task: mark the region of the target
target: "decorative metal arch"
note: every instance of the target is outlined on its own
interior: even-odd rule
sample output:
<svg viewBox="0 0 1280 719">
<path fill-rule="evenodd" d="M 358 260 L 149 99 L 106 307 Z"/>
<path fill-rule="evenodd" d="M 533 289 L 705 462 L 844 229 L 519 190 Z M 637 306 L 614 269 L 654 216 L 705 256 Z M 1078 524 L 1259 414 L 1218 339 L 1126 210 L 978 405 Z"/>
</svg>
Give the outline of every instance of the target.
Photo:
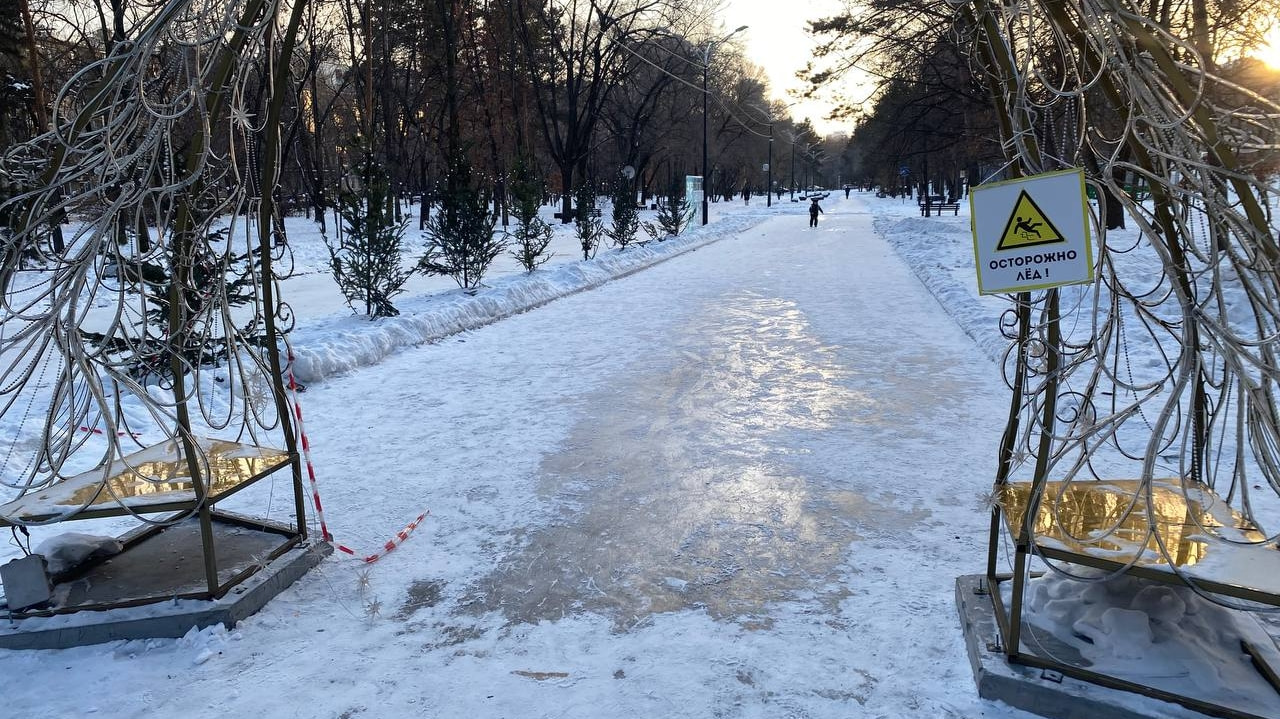
<svg viewBox="0 0 1280 719">
<path fill-rule="evenodd" d="M 11 197 L 0 208 L 10 228 L 0 265 L 0 417 L 18 428 L 0 449 L 0 527 L 47 524 L 91 516 L 130 515 L 147 524 L 167 526 L 196 515 L 202 527 L 208 596 L 227 591 L 218 576 L 210 526 L 214 501 L 281 468 L 291 467 L 296 525 L 286 529 L 295 543 L 307 535 L 295 434 L 283 384 L 282 342 L 292 323 L 291 309 L 280 298 L 278 282 L 290 260 L 273 193 L 280 171 L 281 115 L 288 92 L 289 63 L 308 4 L 258 0 L 167 0 L 143 11 L 135 37 L 115 40 L 105 57 L 82 67 L 53 99 L 50 131 L 4 152 L 0 168 Z M 66 238 L 53 242 L 55 225 L 70 230 Z"/>
</svg>

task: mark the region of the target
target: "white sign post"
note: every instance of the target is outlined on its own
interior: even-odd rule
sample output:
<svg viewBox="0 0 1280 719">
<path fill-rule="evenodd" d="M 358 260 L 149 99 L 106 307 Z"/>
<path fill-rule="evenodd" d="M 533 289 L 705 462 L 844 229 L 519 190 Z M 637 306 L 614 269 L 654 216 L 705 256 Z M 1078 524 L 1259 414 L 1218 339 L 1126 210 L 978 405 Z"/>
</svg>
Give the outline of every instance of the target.
<svg viewBox="0 0 1280 719">
<path fill-rule="evenodd" d="M 1090 282 L 1094 279 L 1094 267 L 1083 171 L 1078 169 L 983 185 L 970 192 L 971 219 L 980 294 L 1012 293 Z"/>
<path fill-rule="evenodd" d="M 704 178 L 697 176 L 685 175 L 685 199 L 688 204 L 688 211 L 691 217 L 696 215 L 703 202 L 705 189 L 704 186 Z"/>
</svg>

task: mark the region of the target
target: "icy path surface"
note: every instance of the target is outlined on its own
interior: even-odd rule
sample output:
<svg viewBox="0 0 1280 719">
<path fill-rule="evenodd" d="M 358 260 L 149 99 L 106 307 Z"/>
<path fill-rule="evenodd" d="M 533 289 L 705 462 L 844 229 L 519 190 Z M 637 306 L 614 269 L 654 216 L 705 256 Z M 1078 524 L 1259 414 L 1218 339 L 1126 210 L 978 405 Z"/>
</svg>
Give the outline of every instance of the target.
<svg viewBox="0 0 1280 719">
<path fill-rule="evenodd" d="M 511 717 L 1008 718 L 1029 716 L 977 698 L 951 598 L 955 576 L 984 569 L 986 514 L 979 497 L 988 489 L 1007 398 L 996 371 L 872 230 L 860 201 L 831 198 L 819 229 L 807 229 L 803 209 L 623 279 L 463 335 L 395 355 L 378 365 L 312 387 L 302 398 L 331 526 L 342 542 L 370 551 L 425 507 L 433 512 L 413 539 L 371 568 L 337 555 L 230 633 L 215 629 L 174 640 L 4 655 L 4 699 L 13 716 L 194 717 Z"/>
</svg>

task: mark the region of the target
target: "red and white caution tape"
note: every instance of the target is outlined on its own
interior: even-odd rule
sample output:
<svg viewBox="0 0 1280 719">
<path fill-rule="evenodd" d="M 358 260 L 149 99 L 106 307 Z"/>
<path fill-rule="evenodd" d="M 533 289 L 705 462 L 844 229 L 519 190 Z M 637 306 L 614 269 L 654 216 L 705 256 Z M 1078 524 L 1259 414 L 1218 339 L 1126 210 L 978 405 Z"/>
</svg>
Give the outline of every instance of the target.
<svg viewBox="0 0 1280 719">
<path fill-rule="evenodd" d="M 395 537 L 385 543 L 380 551 L 360 558 L 364 563 L 374 563 L 401 544 L 414 531 L 429 512 L 424 512 L 404 528 L 396 533 Z M 337 544 L 336 549 L 352 556 L 358 556 L 355 551 L 342 544 Z"/>
<path fill-rule="evenodd" d="M 291 346 L 286 339 L 288 387 L 292 395 L 297 437 L 302 450 L 311 489 L 312 498 L 324 541 L 333 542 L 334 538 L 328 529 L 324 514 L 313 463 L 311 458 L 309 441 L 305 432 L 302 412 L 298 396 L 298 386 L 293 372 L 294 356 Z M 362 561 L 366 563 L 374 563 L 405 541 L 430 512 L 425 511 L 398 532 L 393 538 L 384 543 L 383 548 L 377 552 L 363 556 Z M 337 550 L 352 556 L 358 556 L 357 552 L 342 544 L 335 544 Z"/>
<path fill-rule="evenodd" d="M 330 543 L 334 538 L 328 530 L 318 489 L 317 481 L 313 463 L 311 458 L 309 443 L 304 427 L 302 410 L 298 398 L 298 386 L 293 371 L 294 356 L 292 348 L 286 341 L 288 386 L 292 396 L 293 402 L 297 438 L 301 446 L 311 488 L 313 502 L 320 525 L 323 540 Z"/>
</svg>

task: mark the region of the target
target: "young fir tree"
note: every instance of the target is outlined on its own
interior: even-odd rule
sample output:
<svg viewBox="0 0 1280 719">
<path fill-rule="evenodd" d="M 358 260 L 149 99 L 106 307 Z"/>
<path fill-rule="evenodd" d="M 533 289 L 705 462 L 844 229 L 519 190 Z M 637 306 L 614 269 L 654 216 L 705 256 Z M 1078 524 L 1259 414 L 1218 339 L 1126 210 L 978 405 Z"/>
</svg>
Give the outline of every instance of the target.
<svg viewBox="0 0 1280 719">
<path fill-rule="evenodd" d="M 505 241 L 494 233 L 495 218 L 488 213 L 488 199 L 479 191 L 472 187 L 470 164 L 461 151 L 454 153 L 449 162 L 449 173 L 440 206 L 428 222 L 425 231 L 427 242 L 426 250 L 417 267 L 426 274 L 451 276 L 462 289 L 471 290 L 478 287 L 489 266 L 505 247 Z"/>
<path fill-rule="evenodd" d="M 653 239 L 662 241 L 669 237 L 678 236 L 686 227 L 692 218 L 692 212 L 690 204 L 683 195 L 682 188 L 678 182 L 673 180 L 666 195 L 658 199 L 658 208 L 657 225 L 647 222 L 643 224 L 645 232 Z"/>
<path fill-rule="evenodd" d="M 199 202 L 193 202 L 189 230 L 172 229 L 166 245 L 154 246 L 138 237 L 121 247 L 116 272 L 125 296 L 135 299 L 145 310 L 137 322 L 119 325 L 112 335 L 84 331 L 81 336 L 89 344 L 101 349 L 114 363 L 128 367 L 130 374 L 143 382 L 153 377 L 163 382 L 172 378 L 172 360 L 175 354 L 181 358 L 180 364 L 190 367 L 215 364 L 229 356 L 230 348 L 226 331 L 222 327 L 222 306 L 237 307 L 255 302 L 254 283 L 261 263 L 252 253 L 240 254 L 225 252 L 231 228 L 214 226 L 213 218 L 202 211 Z M 183 332 L 179 337 L 169 337 L 171 299 L 177 298 Z M 260 324 L 240 329 L 243 337 L 256 344 L 265 340 L 265 329 Z M 146 252 L 137 252 L 138 246 L 150 246 Z"/>
<path fill-rule="evenodd" d="M 630 179 L 622 178 L 616 184 L 612 199 L 612 226 L 606 233 L 616 247 L 624 249 L 634 241 L 636 233 L 640 225 L 635 200 L 635 192 Z"/>
<path fill-rule="evenodd" d="M 576 206 L 575 216 L 576 232 L 583 254 L 583 260 L 589 260 L 595 256 L 603 230 L 603 226 L 600 218 L 596 216 L 596 198 L 590 182 L 584 180 L 579 186 L 576 192 L 574 201 Z"/>
<path fill-rule="evenodd" d="M 538 216 L 542 192 L 541 182 L 531 169 L 527 160 L 522 156 L 517 158 L 511 190 L 514 201 L 514 211 L 517 227 L 511 234 L 513 247 L 511 254 L 517 259 L 525 270 L 530 273 L 553 256 L 547 251 L 554 230 Z"/>
<path fill-rule="evenodd" d="M 335 244 L 325 235 L 324 241 L 329 252 L 329 267 L 348 305 L 354 310 L 363 305 L 364 315 L 372 317 L 391 317 L 399 314 L 391 299 L 401 293 L 405 282 L 413 275 L 413 270 L 403 268 L 402 240 L 406 225 L 403 219 L 397 221 L 394 205 L 396 201 L 387 172 L 376 160 L 367 157 L 354 168 L 353 179 L 358 179 L 358 187 L 346 188 L 340 193 L 338 209 L 343 231 Z"/>
</svg>

